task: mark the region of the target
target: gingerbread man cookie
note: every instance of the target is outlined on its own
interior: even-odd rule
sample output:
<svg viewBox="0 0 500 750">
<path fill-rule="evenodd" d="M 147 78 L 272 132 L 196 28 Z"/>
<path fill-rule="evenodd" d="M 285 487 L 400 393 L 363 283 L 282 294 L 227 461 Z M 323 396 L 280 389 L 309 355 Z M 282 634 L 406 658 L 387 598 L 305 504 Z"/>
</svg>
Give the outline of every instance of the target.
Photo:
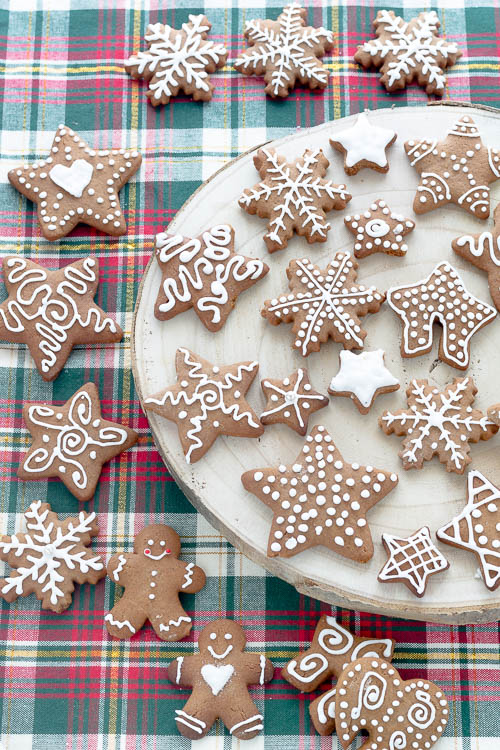
<svg viewBox="0 0 500 750">
<path fill-rule="evenodd" d="M 220 619 L 212 622 L 201 631 L 198 642 L 199 654 L 178 657 L 168 666 L 168 677 L 176 685 L 192 688 L 192 694 L 182 710 L 176 710 L 176 721 L 180 733 L 191 740 L 203 738 L 208 732 L 217 718 L 221 718 L 231 735 L 242 740 L 253 739 L 263 728 L 263 717 L 248 693 L 248 686 L 252 684 L 264 685 L 272 679 L 275 667 L 265 656 L 254 653 L 245 653 L 246 637 L 240 625 L 229 619 Z"/>
<path fill-rule="evenodd" d="M 373 253 L 380 252 L 395 256 L 402 256 L 406 254 L 408 247 L 403 240 L 405 236 L 414 230 L 416 224 L 411 220 L 391 211 L 384 200 L 377 200 L 363 213 L 345 217 L 344 222 L 348 230 L 355 235 L 354 254 L 356 258 L 363 258 Z"/>
<path fill-rule="evenodd" d="M 313 389 L 306 369 L 300 368 L 283 380 L 273 379 L 266 379 L 261 381 L 262 390 L 267 399 L 266 407 L 260 418 L 262 424 L 267 425 L 280 423 L 285 424 L 304 437 L 307 431 L 309 416 L 328 405 L 329 399 Z"/>
<path fill-rule="evenodd" d="M 105 617 L 107 630 L 112 636 L 122 639 L 131 638 L 149 620 L 158 637 L 166 641 L 179 641 L 191 632 L 191 620 L 180 604 L 179 593 L 196 593 L 202 589 L 206 581 L 204 570 L 192 563 L 185 563 L 178 559 L 181 547 L 179 535 L 169 526 L 162 524 L 154 524 L 146 527 L 135 537 L 133 553 L 122 553 L 112 556 L 107 565 L 108 578 L 125 588 L 125 593 Z"/>
<path fill-rule="evenodd" d="M 354 175 L 364 168 L 369 168 L 382 173 L 388 173 L 389 167 L 386 151 L 396 140 L 397 134 L 391 130 L 372 125 L 369 120 L 365 112 L 358 115 L 355 125 L 341 132 L 334 138 L 330 139 L 330 143 L 334 149 L 344 154 L 344 170 L 349 175 Z"/>
<path fill-rule="evenodd" d="M 400 537 L 386 533 L 382 533 L 382 542 L 388 555 L 388 560 L 378 574 L 378 580 L 384 583 L 402 581 L 411 592 L 419 597 L 423 597 L 427 586 L 428 578 L 449 568 L 449 563 L 436 547 L 432 541 L 428 527 L 423 527 L 409 537 Z"/>
</svg>

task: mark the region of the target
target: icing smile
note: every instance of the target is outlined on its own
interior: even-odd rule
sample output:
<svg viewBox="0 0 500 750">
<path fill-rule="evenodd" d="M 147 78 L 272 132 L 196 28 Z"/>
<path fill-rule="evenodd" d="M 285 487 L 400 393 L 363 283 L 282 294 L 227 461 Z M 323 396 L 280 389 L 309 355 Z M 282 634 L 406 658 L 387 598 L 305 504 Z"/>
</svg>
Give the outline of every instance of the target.
<svg viewBox="0 0 500 750">
<path fill-rule="evenodd" d="M 170 554 L 170 550 L 167 550 L 158 555 L 153 555 L 149 549 L 144 549 L 144 553 L 147 557 L 152 559 L 155 560 L 160 560 L 165 556 L 169 554 Z"/>
<path fill-rule="evenodd" d="M 219 659 L 219 660 L 224 658 L 232 651 L 233 647 L 232 645 L 229 645 L 222 654 L 217 654 L 211 646 L 209 644 L 208 649 L 210 653 L 215 659 Z"/>
</svg>

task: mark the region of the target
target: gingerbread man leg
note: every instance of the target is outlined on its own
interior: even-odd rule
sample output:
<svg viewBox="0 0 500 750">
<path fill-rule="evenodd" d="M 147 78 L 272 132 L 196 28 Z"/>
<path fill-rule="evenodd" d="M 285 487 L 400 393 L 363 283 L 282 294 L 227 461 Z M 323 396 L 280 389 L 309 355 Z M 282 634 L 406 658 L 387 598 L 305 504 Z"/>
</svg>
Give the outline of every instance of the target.
<svg viewBox="0 0 500 750">
<path fill-rule="evenodd" d="M 193 693 L 183 708 L 175 711 L 175 719 L 178 731 L 184 736 L 190 739 L 199 739 L 205 736 L 211 728 L 217 717 L 217 712 L 209 705 L 205 702 L 201 702 L 195 691 Z"/>
<path fill-rule="evenodd" d="M 263 727 L 263 715 L 259 713 L 255 704 L 248 694 L 243 694 L 234 702 L 227 701 L 225 704 L 219 703 L 220 717 L 229 731 L 231 735 L 243 740 L 251 739 L 259 734 Z"/>
<path fill-rule="evenodd" d="M 105 617 L 106 626 L 109 633 L 114 637 L 122 639 L 130 638 L 135 633 L 142 628 L 147 618 L 145 613 L 141 610 L 137 608 L 137 603 L 131 598 L 124 595 L 113 608 Z"/>
<path fill-rule="evenodd" d="M 190 634 L 192 626 L 192 621 L 179 603 L 177 607 L 172 607 L 169 601 L 168 609 L 163 607 L 160 611 L 150 612 L 150 622 L 158 637 L 166 641 L 178 641 Z"/>
</svg>

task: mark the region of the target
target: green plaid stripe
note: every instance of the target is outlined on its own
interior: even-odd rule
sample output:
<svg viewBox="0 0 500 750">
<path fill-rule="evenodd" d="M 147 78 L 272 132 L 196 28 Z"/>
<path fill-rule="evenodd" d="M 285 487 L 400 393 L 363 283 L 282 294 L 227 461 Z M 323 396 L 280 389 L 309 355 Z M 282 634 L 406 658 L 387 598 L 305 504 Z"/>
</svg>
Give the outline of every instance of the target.
<svg viewBox="0 0 500 750">
<path fill-rule="evenodd" d="M 178 736 L 173 716 L 187 696 L 167 682 L 164 669 L 173 657 L 192 651 L 197 632 L 211 619 L 222 614 L 237 618 L 247 628 L 251 650 L 264 650 L 279 668 L 311 639 L 317 617 L 329 607 L 299 595 L 292 587 L 268 575 L 236 551 L 196 513 L 172 481 L 154 447 L 131 377 L 129 338 L 134 301 L 155 233 L 165 229 L 176 211 L 206 177 L 229 160 L 259 142 L 368 108 L 423 104 L 426 96 L 417 87 L 391 97 L 379 86 L 377 74 L 360 70 L 351 60 L 356 44 L 371 37 L 371 20 L 382 3 L 343 2 L 334 6 L 315 0 L 309 6 L 309 21 L 334 30 L 336 47 L 326 61 L 332 80 L 324 94 L 297 89 L 286 101 L 266 101 L 261 80 L 242 77 L 228 65 L 212 77 L 217 87 L 211 104 L 199 105 L 182 98 L 161 109 L 147 105 L 143 84 L 134 83 L 122 72 L 123 60 L 140 45 L 146 24 L 160 20 L 179 26 L 191 12 L 206 12 L 213 24 L 212 38 L 228 46 L 231 60 L 242 47 L 243 22 L 250 17 L 277 17 L 280 5 L 217 0 L 205 3 L 129 0 L 0 0 L 0 247 L 2 254 L 21 253 L 55 266 L 93 252 L 102 265 L 98 303 L 115 316 L 127 335 L 116 347 L 77 349 L 54 384 L 43 383 L 24 348 L 0 343 L 0 508 L 2 532 L 11 533 L 18 527 L 23 510 L 35 499 L 49 500 L 60 513 L 74 513 L 78 504 L 59 481 L 20 483 L 14 473 L 29 440 L 20 415 L 25 400 L 64 400 L 88 379 L 99 385 L 105 417 L 129 424 L 140 432 L 138 445 L 106 466 L 92 504 L 102 524 L 96 550 L 107 557 L 131 545 L 134 533 L 148 523 L 164 521 L 181 531 L 185 558 L 202 566 L 208 574 L 208 585 L 198 595 L 185 597 L 194 621 L 193 637 L 177 645 L 160 642 L 148 627 L 128 643 L 112 641 L 103 627 L 103 617 L 120 593 L 110 581 L 77 588 L 71 608 L 61 616 L 42 611 L 33 597 L 0 607 L 0 735 L 4 750 L 182 750 L 191 744 Z M 46 153 L 58 123 L 64 122 L 98 147 L 136 146 L 145 156 L 143 169 L 120 193 L 130 231 L 118 241 L 83 229 L 53 245 L 41 238 L 33 208 L 6 183 L 8 168 Z M 500 738 L 498 668 L 500 639 L 497 624 L 463 627 L 448 627 L 339 611 L 343 624 L 366 636 L 393 637 L 398 641 L 396 663 L 406 677 L 424 674 L 442 685 L 451 700 L 452 716 L 439 750 L 498 750 Z M 499 105 L 500 5 L 494 0 L 477 3 L 455 2 L 438 11 L 448 37 L 460 44 L 465 54 L 448 75 L 447 98 Z M 249 743 L 249 749 L 338 748 L 337 738 L 320 740 L 309 723 L 309 697 L 297 694 L 278 674 L 274 683 L 253 693 L 265 717 L 265 735 Z M 240 746 L 217 726 L 213 735 L 195 746 L 202 750 Z M 409 1 L 392 9 L 408 18 L 423 8 Z"/>
</svg>

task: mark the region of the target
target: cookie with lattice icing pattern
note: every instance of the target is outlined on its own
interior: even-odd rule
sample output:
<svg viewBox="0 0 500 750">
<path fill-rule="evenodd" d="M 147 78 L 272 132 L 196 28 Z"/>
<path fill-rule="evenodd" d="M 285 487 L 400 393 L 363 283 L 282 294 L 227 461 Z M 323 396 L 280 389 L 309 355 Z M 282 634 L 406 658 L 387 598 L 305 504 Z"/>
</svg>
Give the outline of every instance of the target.
<svg viewBox="0 0 500 750">
<path fill-rule="evenodd" d="M 363 258 L 374 253 L 380 252 L 395 256 L 404 256 L 409 248 L 403 238 L 415 229 L 415 222 L 391 211 L 384 200 L 377 200 L 367 209 L 361 213 L 344 217 L 344 222 L 348 230 L 355 236 L 354 252 L 355 258 Z"/>
<path fill-rule="evenodd" d="M 442 572 L 449 568 L 449 563 L 436 547 L 432 541 L 428 527 L 423 527 L 409 537 L 400 537 L 386 533 L 382 533 L 382 543 L 388 555 L 388 560 L 378 574 L 378 581 L 385 583 L 403 582 L 414 595 L 420 598 L 424 596 L 429 577 Z"/>
</svg>

